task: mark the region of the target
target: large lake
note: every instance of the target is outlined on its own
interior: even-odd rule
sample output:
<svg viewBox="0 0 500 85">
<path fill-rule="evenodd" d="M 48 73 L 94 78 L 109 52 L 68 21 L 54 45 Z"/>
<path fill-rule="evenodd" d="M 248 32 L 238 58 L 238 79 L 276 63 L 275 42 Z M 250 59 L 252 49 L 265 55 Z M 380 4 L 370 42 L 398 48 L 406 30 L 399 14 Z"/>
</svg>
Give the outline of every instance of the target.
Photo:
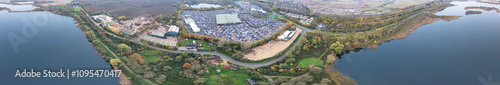
<svg viewBox="0 0 500 85">
<path fill-rule="evenodd" d="M 357 52 L 352 52 L 341 56 L 342 58 L 337 62 L 336 69 L 355 80 L 359 85 L 500 85 L 500 14 L 495 11 L 485 11 L 481 14 L 471 15 L 465 15 L 464 7 L 471 6 L 484 6 L 500 8 L 500 6 L 496 5 L 474 2 L 451 2 L 456 5 L 436 13 L 438 15 L 455 15 L 464 16 L 456 20 L 448 21 L 439 21 L 420 27 L 411 33 L 406 39 L 394 40 L 382 43 L 377 50 L 368 49 Z"/>
<path fill-rule="evenodd" d="M 64 78 L 16 78 L 15 76 L 16 70 L 31 69 L 35 69 L 35 71 L 40 71 L 45 69 L 49 70 L 70 69 L 89 69 L 110 70 L 112 69 L 109 63 L 104 60 L 102 56 L 96 54 L 96 50 L 92 46 L 85 37 L 85 33 L 77 28 L 72 17 L 57 15 L 50 12 L 23 12 L 9 13 L 5 10 L 0 12 L 0 81 L 1 85 L 80 85 L 117 85 L 120 78 L 72 78 L 68 79 Z M 19 44 L 16 54 L 15 45 L 11 45 L 11 40 L 8 38 L 9 34 L 17 35 L 15 39 L 26 39 L 26 43 Z M 31 10 L 37 7 L 29 6 L 16 6 L 0 4 L 0 8 L 6 6 L 17 11 Z M 23 27 L 27 27 L 26 33 L 22 32 Z M 29 30 L 31 29 L 36 29 L 37 31 Z"/>
</svg>

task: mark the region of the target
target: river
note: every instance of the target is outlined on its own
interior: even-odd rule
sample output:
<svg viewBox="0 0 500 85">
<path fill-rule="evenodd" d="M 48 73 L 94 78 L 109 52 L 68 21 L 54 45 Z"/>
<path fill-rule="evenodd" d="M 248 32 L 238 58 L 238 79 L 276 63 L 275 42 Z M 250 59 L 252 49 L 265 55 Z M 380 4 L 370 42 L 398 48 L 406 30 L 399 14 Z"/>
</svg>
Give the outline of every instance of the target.
<svg viewBox="0 0 500 85">
<path fill-rule="evenodd" d="M 25 69 L 39 71 L 46 70 L 59 71 L 59 69 L 84 70 L 110 70 L 112 69 L 109 63 L 104 60 L 102 56 L 96 54 L 96 51 L 88 41 L 85 36 L 85 32 L 79 30 L 72 17 L 63 16 L 45 11 L 21 12 L 14 12 L 10 13 L 6 10 L 0 11 L 0 63 L 0 83 L 3 85 L 36 85 L 40 84 L 59 85 L 117 85 L 120 78 L 69 78 L 23 78 L 15 77 L 16 71 Z M 15 11 L 32 10 L 38 7 L 0 4 L 0 7 L 8 7 Z M 17 42 L 21 43 L 18 45 L 14 44 Z"/>
<path fill-rule="evenodd" d="M 448 21 L 439 20 L 433 23 L 422 26 L 417 29 L 404 39 L 394 40 L 382 43 L 377 50 L 369 49 L 365 49 L 358 52 L 352 52 L 342 55 L 342 58 L 337 61 L 335 68 L 345 75 L 350 77 L 361 85 L 500 85 L 500 14 L 495 11 L 485 11 L 481 14 L 465 15 L 464 7 L 471 6 L 484 6 L 500 8 L 499 5 L 480 3 L 471 1 L 469 2 L 452 2 L 455 6 L 447 8 L 435 14 L 438 15 L 448 15 L 463 16 L 456 20 Z"/>
</svg>

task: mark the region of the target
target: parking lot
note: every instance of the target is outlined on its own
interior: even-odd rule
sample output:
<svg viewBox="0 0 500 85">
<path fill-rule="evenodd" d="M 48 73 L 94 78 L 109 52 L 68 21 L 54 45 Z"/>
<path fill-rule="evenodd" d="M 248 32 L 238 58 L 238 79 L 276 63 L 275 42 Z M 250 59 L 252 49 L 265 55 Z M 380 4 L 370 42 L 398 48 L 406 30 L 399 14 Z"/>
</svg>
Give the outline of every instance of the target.
<svg viewBox="0 0 500 85">
<path fill-rule="evenodd" d="M 249 3 L 239 1 L 235 3 L 244 4 L 239 7 L 228 9 L 217 10 L 209 11 L 201 11 L 187 10 L 183 11 L 182 15 L 184 19 L 190 18 L 194 20 L 196 25 L 199 27 L 200 31 L 198 34 L 204 35 L 213 36 L 226 39 L 230 41 L 248 42 L 252 42 L 260 40 L 269 37 L 283 27 L 284 23 L 273 19 L 267 18 L 258 18 L 248 13 L 259 12 L 260 7 Z M 238 17 L 242 22 L 238 24 L 222 25 L 217 25 L 215 16 L 219 14 L 239 14 Z M 188 28 L 190 27 L 185 27 Z"/>
</svg>

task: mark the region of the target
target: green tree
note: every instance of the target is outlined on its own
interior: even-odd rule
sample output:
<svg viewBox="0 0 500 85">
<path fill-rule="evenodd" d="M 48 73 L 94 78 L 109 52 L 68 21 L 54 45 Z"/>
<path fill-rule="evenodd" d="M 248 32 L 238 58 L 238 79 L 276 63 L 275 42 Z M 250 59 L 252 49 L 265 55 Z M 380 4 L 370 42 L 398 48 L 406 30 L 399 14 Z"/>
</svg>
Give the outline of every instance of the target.
<svg viewBox="0 0 500 85">
<path fill-rule="evenodd" d="M 163 71 L 167 71 L 173 68 L 169 66 L 164 66 Z"/>
<path fill-rule="evenodd" d="M 159 75 L 158 78 L 155 78 L 155 82 L 156 81 L 161 84 L 165 82 L 163 81 L 167 80 L 164 78 L 168 77 L 166 76 L 162 74 L 163 75 Z"/>
<path fill-rule="evenodd" d="M 124 20 L 128 18 L 125 16 L 120 16 L 119 15 L 118 20 Z"/>
<path fill-rule="evenodd" d="M 182 61 L 183 57 L 181 56 L 177 56 L 176 58 L 175 56 L 175 61 L 178 62 Z"/>
<path fill-rule="evenodd" d="M 195 84 L 202 84 L 206 82 L 206 79 L 204 78 L 198 78 L 194 81 L 192 82 Z"/>
<path fill-rule="evenodd" d="M 132 48 L 127 45 L 122 43 L 123 44 L 119 44 L 118 47 L 119 52 L 127 52 L 132 50 Z"/>
<path fill-rule="evenodd" d="M 332 55 L 327 55 L 327 58 L 326 63 L 330 64 L 334 64 L 335 60 L 336 62 L 336 56 L 335 58 L 334 54 L 330 54 Z"/>
<path fill-rule="evenodd" d="M 314 66 L 311 70 L 311 72 L 317 74 L 321 72 L 322 72 L 323 69 L 319 67 Z"/>
<path fill-rule="evenodd" d="M 296 59 L 294 58 L 290 58 L 286 60 L 285 63 L 292 63 L 296 61 Z"/>
<path fill-rule="evenodd" d="M 330 79 L 326 78 L 322 78 L 321 83 L 332 83 L 332 81 Z"/>
<path fill-rule="evenodd" d="M 121 61 L 118 59 L 111 59 L 110 62 L 113 66 L 117 66 Z"/>
</svg>

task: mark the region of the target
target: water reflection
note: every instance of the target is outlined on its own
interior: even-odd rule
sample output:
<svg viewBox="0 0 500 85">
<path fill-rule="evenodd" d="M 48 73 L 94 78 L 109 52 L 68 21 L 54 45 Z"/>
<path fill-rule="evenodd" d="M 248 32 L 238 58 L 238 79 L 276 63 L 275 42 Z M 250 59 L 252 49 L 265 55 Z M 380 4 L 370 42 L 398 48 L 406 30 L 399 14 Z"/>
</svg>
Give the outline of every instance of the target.
<svg viewBox="0 0 500 85">
<path fill-rule="evenodd" d="M 0 7 L 4 7 L 8 8 L 12 11 L 28 11 L 33 10 L 37 8 L 38 8 L 38 7 L 31 5 L 16 5 L 6 4 L 0 3 Z"/>
<path fill-rule="evenodd" d="M 420 27 L 412 32 L 411 35 L 404 39 L 393 40 L 390 42 L 385 42 L 377 49 L 370 49 L 356 50 L 340 56 L 343 58 L 338 60 L 334 68 L 354 79 L 359 85 L 477 85 L 484 84 L 488 85 L 492 82 L 499 82 L 500 74 L 500 61 L 500 54 L 497 53 L 500 49 L 500 41 L 499 37 L 500 27 L 500 14 L 495 11 L 484 11 L 482 14 L 465 16 L 465 7 L 475 6 L 479 6 L 500 8 L 500 5 L 495 5 L 470 1 L 468 2 L 452 2 L 455 6 L 447 8 L 435 14 L 442 15 L 464 16 L 456 20 L 448 21 L 440 20 Z"/>
</svg>

